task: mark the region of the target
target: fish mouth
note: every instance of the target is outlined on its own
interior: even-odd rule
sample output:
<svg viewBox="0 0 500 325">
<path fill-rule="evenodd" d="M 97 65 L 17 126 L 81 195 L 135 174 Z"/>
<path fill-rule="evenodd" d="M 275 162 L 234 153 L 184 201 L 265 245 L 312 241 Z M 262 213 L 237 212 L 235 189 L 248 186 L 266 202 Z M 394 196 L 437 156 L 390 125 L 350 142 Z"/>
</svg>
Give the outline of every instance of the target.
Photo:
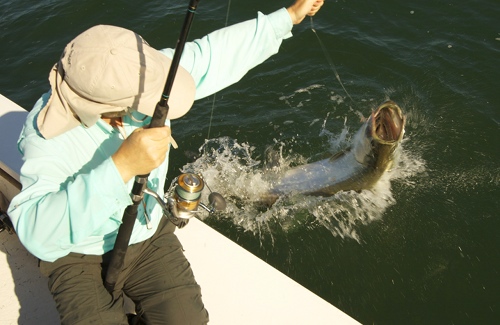
<svg viewBox="0 0 500 325">
<path fill-rule="evenodd" d="M 404 132 L 405 118 L 400 107 L 395 102 L 388 100 L 380 105 L 371 115 L 371 127 L 372 137 L 378 140 L 379 142 L 388 144 L 400 141 L 402 139 Z"/>
</svg>

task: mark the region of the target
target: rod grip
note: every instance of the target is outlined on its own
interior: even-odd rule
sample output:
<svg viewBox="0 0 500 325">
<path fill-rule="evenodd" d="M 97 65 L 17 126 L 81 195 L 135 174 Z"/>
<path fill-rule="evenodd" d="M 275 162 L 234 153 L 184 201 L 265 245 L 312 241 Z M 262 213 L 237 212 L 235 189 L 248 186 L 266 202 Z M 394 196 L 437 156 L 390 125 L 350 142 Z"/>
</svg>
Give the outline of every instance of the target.
<svg viewBox="0 0 500 325">
<path fill-rule="evenodd" d="M 137 214 L 138 208 L 138 204 L 131 204 L 125 209 L 121 224 L 119 228 L 114 247 L 108 267 L 104 284 L 108 292 L 112 293 L 114 289 L 118 277 L 122 269 L 129 242 Z"/>
</svg>

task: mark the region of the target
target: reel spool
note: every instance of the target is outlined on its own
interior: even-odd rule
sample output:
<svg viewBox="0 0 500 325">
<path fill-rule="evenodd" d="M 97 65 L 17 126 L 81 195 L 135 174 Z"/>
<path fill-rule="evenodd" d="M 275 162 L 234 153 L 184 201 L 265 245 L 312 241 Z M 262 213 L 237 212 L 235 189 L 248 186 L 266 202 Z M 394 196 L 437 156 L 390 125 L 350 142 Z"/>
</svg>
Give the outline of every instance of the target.
<svg viewBox="0 0 500 325">
<path fill-rule="evenodd" d="M 173 212 L 175 217 L 185 219 L 191 218 L 194 213 L 198 212 L 198 207 L 200 203 L 202 190 L 204 189 L 204 183 L 203 178 L 199 175 L 191 173 L 180 174 L 177 180 L 177 184 L 175 186 L 172 198 L 175 202 L 175 209 L 177 213 Z"/>
<path fill-rule="evenodd" d="M 226 207 L 226 202 L 222 195 L 216 192 L 211 192 L 208 198 L 210 203 L 207 205 L 199 201 L 205 185 L 203 178 L 200 174 L 189 173 L 185 173 L 173 180 L 172 184 L 169 190 L 165 195 L 165 198 L 168 203 L 169 210 L 175 219 L 182 219 L 186 220 L 192 217 L 199 212 L 198 207 L 201 207 L 210 213 L 214 213 L 216 211 L 223 211 Z"/>
<path fill-rule="evenodd" d="M 165 215 L 176 225 L 180 228 L 184 227 L 193 216 L 199 212 L 198 207 L 201 207 L 210 213 L 217 211 L 223 211 L 226 207 L 226 202 L 223 196 L 216 192 L 211 192 L 208 198 L 209 202 L 208 206 L 201 202 L 201 195 L 205 185 L 203 178 L 200 174 L 188 173 L 184 173 L 173 180 L 168 191 L 164 195 L 163 201 L 158 194 L 152 190 L 146 187 L 143 192 L 154 197 L 161 206 Z"/>
</svg>

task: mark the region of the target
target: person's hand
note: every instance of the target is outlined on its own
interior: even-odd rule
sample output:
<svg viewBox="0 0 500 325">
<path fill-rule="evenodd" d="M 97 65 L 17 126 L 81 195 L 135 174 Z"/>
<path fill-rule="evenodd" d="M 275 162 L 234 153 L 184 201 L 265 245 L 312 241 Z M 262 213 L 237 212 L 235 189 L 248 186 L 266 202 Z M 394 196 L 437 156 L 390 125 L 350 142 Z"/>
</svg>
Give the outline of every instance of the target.
<svg viewBox="0 0 500 325">
<path fill-rule="evenodd" d="M 300 23 L 304 19 L 306 15 L 309 16 L 314 16 L 320 9 L 324 3 L 324 0 L 297 0 L 294 4 L 287 8 L 287 10 L 291 18 L 294 25 Z"/>
<path fill-rule="evenodd" d="M 147 129 L 141 128 L 136 129 L 122 144 L 119 148 L 112 156 L 112 158 L 125 183 L 137 175 L 146 175 L 156 168 L 165 160 L 170 144 L 173 140 L 171 137 L 171 129 L 165 125 L 164 127 L 150 128 Z"/>
</svg>

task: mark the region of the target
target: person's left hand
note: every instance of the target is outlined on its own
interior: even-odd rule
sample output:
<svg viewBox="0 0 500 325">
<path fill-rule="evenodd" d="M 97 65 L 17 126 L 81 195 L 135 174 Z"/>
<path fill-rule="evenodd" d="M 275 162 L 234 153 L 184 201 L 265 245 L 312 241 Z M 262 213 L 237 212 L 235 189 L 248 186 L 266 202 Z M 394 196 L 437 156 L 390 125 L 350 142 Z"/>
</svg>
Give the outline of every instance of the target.
<svg viewBox="0 0 500 325">
<path fill-rule="evenodd" d="M 294 25 L 300 23 L 304 19 L 306 15 L 309 16 L 314 16 L 320 9 L 324 5 L 324 0 L 297 0 L 294 4 L 287 8 L 287 10 L 291 18 Z"/>
</svg>

